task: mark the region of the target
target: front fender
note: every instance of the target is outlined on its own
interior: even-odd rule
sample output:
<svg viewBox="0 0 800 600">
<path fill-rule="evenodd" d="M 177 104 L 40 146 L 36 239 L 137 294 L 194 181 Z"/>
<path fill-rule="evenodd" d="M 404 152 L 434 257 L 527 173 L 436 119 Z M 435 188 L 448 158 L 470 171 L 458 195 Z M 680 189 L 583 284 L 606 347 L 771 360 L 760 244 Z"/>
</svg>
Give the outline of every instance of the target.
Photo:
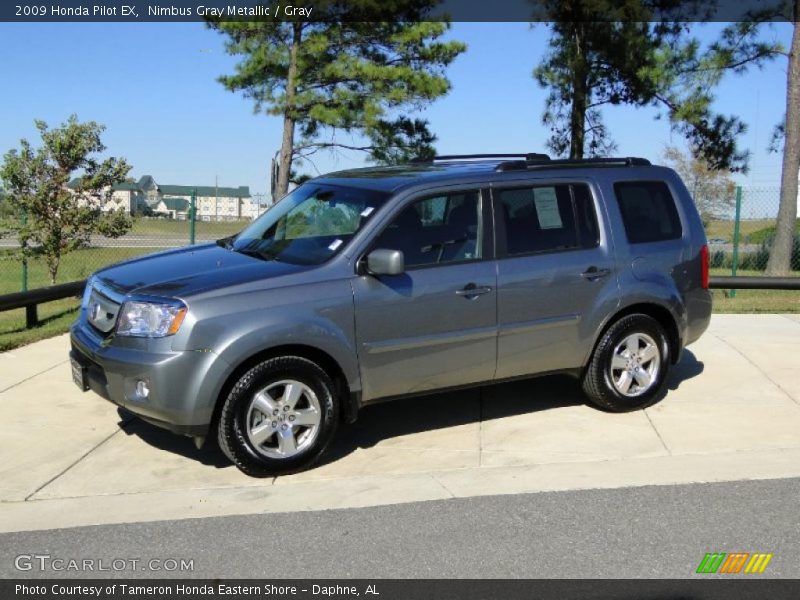
<svg viewBox="0 0 800 600">
<path fill-rule="evenodd" d="M 215 387 L 214 398 L 218 397 L 227 378 L 244 362 L 255 355 L 278 346 L 289 345 L 307 346 L 326 353 L 338 363 L 352 392 L 360 392 L 361 386 L 355 342 L 353 297 L 351 288 L 346 279 L 256 291 L 197 299 L 190 302 L 191 329 L 180 342 L 188 350 L 213 352 L 226 367 L 225 376 L 218 381 L 207 381 L 207 385 Z"/>
</svg>

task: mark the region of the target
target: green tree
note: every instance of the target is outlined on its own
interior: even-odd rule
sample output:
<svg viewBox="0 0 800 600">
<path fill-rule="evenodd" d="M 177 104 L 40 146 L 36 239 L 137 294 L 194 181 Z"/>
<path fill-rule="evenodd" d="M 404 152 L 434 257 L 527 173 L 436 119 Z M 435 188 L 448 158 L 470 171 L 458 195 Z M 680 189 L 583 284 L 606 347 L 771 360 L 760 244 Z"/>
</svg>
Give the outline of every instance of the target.
<svg viewBox="0 0 800 600">
<path fill-rule="evenodd" d="M 240 22 L 209 21 L 210 26 L 227 36 L 226 51 L 241 58 L 233 74 L 218 79 L 228 90 L 241 92 L 254 102 L 255 111 L 282 117 L 283 127 L 275 194 L 279 197 L 287 193 L 294 161 L 308 159 L 319 150 L 339 148 L 369 152 L 376 163 L 401 159 L 416 150 L 430 155 L 433 138 L 424 121 L 413 121 L 401 115 L 408 110 L 418 110 L 447 93 L 451 87 L 444 70 L 466 48 L 461 42 L 440 40 L 449 27 L 449 23 L 421 21 L 424 14 L 438 4 L 438 0 L 387 0 L 381 10 L 391 9 L 398 19 L 392 22 L 351 22 L 359 10 L 368 10 L 373 0 L 322 0 L 314 3 L 314 10 L 324 11 L 336 18 L 323 22 L 244 21 Z M 368 141 L 361 145 L 344 143 L 335 137 L 340 133 L 361 135 Z"/>
<path fill-rule="evenodd" d="M 546 13 L 551 35 L 547 54 L 534 71 L 534 79 L 549 91 L 542 122 L 552 130 L 548 145 L 555 154 L 578 158 L 608 154 L 616 147 L 603 122 L 601 108 L 608 105 L 654 106 L 666 112 L 672 126 L 688 140 L 693 154 L 702 158 L 713 169 L 746 170 L 748 155 L 737 147 L 736 140 L 746 127 L 737 117 L 715 114 L 712 109 L 713 90 L 726 72 L 742 73 L 751 66 L 772 58 L 781 50 L 779 46 L 758 40 L 758 26 L 767 14 L 753 15 L 753 21 L 732 24 L 726 27 L 715 42 L 704 48 L 691 35 L 686 20 L 697 3 L 678 0 L 541 0 L 541 7 Z"/>
<path fill-rule="evenodd" d="M 100 137 L 105 127 L 92 121 L 82 123 L 73 115 L 58 128 L 51 129 L 42 121 L 35 122 L 42 139 L 42 146 L 35 150 L 27 140 L 21 140 L 19 149 L 13 149 L 5 154 L 0 176 L 4 182 L 8 201 L 16 214 L 24 217 L 10 223 L 8 227 L 15 232 L 25 256 L 44 255 L 51 281 L 55 283 L 61 257 L 66 253 L 88 245 L 92 234 L 117 237 L 127 232 L 133 223 L 123 211 L 104 212 L 101 207 L 111 196 L 111 186 L 124 180 L 131 167 L 122 159 L 110 157 L 102 160 L 96 156 L 106 150 Z"/>
<path fill-rule="evenodd" d="M 372 127 L 370 133 L 372 144 L 370 151 L 371 159 L 378 164 L 390 165 L 406 163 L 413 159 L 432 159 L 435 155 L 433 144 L 437 139 L 435 135 L 429 131 L 426 121 L 418 119 L 409 119 L 403 115 L 392 121 L 381 120 Z"/>
<path fill-rule="evenodd" d="M 0 232 L 2 232 L 2 222 L 7 219 L 13 216 L 13 208 L 10 204 L 4 189 L 0 188 Z"/>
<path fill-rule="evenodd" d="M 684 152 L 675 147 L 669 146 L 664 150 L 664 159 L 666 164 L 674 169 L 681 177 L 691 195 L 704 222 L 724 216 L 735 205 L 735 184 L 729 171 L 711 169 L 705 160 Z"/>
</svg>

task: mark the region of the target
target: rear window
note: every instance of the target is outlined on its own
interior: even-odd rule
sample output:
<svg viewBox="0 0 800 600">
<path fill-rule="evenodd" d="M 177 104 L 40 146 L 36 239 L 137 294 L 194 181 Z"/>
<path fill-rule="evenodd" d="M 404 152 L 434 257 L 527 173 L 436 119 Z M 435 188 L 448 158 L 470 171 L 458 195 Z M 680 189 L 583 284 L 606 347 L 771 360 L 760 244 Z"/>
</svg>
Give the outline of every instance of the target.
<svg viewBox="0 0 800 600">
<path fill-rule="evenodd" d="M 628 241 L 633 244 L 656 242 L 681 238 L 682 233 L 681 224 L 676 208 L 674 200 L 667 185 L 663 182 L 637 182 L 617 182 L 614 187 Z"/>
</svg>

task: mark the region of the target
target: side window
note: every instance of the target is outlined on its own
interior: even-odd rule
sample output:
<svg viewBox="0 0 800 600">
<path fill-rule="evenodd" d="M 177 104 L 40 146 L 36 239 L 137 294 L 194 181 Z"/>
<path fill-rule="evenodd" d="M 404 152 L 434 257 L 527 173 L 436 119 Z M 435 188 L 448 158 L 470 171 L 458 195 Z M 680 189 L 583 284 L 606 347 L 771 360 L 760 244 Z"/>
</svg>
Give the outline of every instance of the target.
<svg viewBox="0 0 800 600">
<path fill-rule="evenodd" d="M 551 251 L 578 247 L 578 234 L 575 222 L 575 214 L 569 185 L 557 185 L 555 186 L 541 186 L 499 191 L 499 197 L 506 223 L 507 251 L 509 255 Z"/>
<path fill-rule="evenodd" d="M 681 224 L 675 205 L 674 200 L 667 185 L 663 182 L 624 182 L 616 183 L 614 187 L 627 237 L 630 243 L 642 243 L 655 242 L 680 238 L 682 234 Z"/>
<path fill-rule="evenodd" d="M 376 239 L 372 247 L 400 250 L 404 253 L 406 267 L 411 267 L 477 259 L 481 258 L 481 228 L 479 191 L 473 191 L 439 196 L 415 202 L 404 209 Z"/>
</svg>

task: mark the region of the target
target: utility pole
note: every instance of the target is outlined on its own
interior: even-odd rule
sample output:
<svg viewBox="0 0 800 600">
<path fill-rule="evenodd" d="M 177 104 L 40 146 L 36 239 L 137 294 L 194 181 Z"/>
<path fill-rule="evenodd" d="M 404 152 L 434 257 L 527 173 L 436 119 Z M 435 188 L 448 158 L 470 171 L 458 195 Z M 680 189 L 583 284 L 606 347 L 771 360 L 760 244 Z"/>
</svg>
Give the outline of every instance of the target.
<svg viewBox="0 0 800 600">
<path fill-rule="evenodd" d="M 218 208 L 218 175 L 215 175 L 215 221 L 219 221 Z"/>
</svg>

